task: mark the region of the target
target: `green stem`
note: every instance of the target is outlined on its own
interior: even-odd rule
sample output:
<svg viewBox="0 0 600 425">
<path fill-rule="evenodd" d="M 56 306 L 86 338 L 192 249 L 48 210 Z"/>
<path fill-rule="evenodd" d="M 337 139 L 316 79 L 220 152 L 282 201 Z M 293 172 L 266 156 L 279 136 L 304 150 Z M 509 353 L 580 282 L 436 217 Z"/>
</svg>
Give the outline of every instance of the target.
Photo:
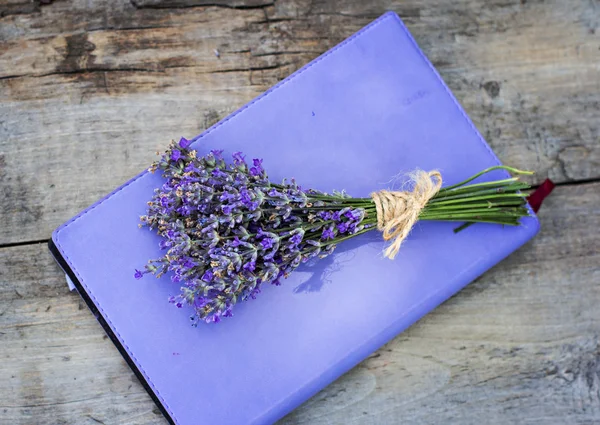
<svg viewBox="0 0 600 425">
<path fill-rule="evenodd" d="M 520 206 L 523 204 L 521 196 L 518 199 L 505 201 L 490 201 L 484 202 L 476 201 L 468 202 L 464 204 L 449 205 L 429 204 L 425 207 L 424 211 L 451 210 L 457 210 L 475 208 L 488 208 L 503 207 Z"/>
<path fill-rule="evenodd" d="M 428 205 L 436 205 L 436 206 L 468 202 L 485 200 L 494 199 L 523 199 L 529 195 L 522 193 L 507 193 L 505 194 L 495 194 L 485 195 L 478 194 L 475 196 L 472 195 L 468 196 L 460 196 L 455 199 L 439 201 L 432 200 Z"/>
<path fill-rule="evenodd" d="M 470 223 L 487 223 L 509 225 L 514 226 L 519 225 L 519 221 L 516 219 L 504 219 L 500 217 L 496 219 L 486 219 L 480 218 L 472 217 L 467 220 L 465 219 L 447 218 L 443 218 L 425 219 L 423 220 L 436 221 L 461 222 Z"/>
<path fill-rule="evenodd" d="M 508 171 L 515 174 L 528 175 L 532 175 L 535 173 L 530 171 L 525 171 L 510 167 L 500 165 L 502 166 L 494 166 L 486 169 L 463 181 L 459 183 L 443 188 L 444 190 L 448 190 L 453 189 L 457 187 L 464 186 L 465 184 L 470 182 L 483 175 L 495 170 L 500 170 L 500 169 Z"/>
<path fill-rule="evenodd" d="M 524 183 L 519 182 L 517 183 L 494 185 L 497 187 L 476 187 L 474 188 L 469 185 L 459 189 L 455 189 L 441 193 L 436 194 L 432 199 L 432 201 L 441 201 L 449 199 L 473 195 L 474 194 L 512 193 L 517 193 L 518 191 L 528 189 L 530 186 Z"/>
<path fill-rule="evenodd" d="M 513 183 L 518 182 L 518 177 L 513 177 L 508 179 L 485 182 L 474 184 L 469 185 L 462 188 L 452 188 L 452 186 L 446 187 L 441 188 L 437 195 L 435 197 L 443 196 L 446 192 L 458 193 L 463 190 L 471 190 L 475 188 L 479 188 L 484 187 L 484 188 L 495 187 L 500 187 Z"/>
</svg>

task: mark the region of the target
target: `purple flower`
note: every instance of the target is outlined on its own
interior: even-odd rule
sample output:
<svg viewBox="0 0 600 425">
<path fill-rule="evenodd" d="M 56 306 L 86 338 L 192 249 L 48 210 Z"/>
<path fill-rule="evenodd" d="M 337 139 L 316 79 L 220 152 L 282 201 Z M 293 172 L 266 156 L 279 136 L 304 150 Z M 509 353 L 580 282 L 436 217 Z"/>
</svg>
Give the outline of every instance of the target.
<svg viewBox="0 0 600 425">
<path fill-rule="evenodd" d="M 251 292 L 249 296 L 253 299 L 256 299 L 256 297 L 261 291 L 259 287 L 260 286 L 256 286 Z"/>
<path fill-rule="evenodd" d="M 324 229 L 322 233 L 321 239 L 325 240 L 330 239 L 334 239 L 335 237 L 335 235 L 333 231 L 329 226 L 328 228 Z"/>
<path fill-rule="evenodd" d="M 179 160 L 181 157 L 181 153 L 179 150 L 175 149 L 173 149 L 171 153 L 171 160 L 175 162 Z"/>
<path fill-rule="evenodd" d="M 337 226 L 338 231 L 341 233 L 345 233 L 348 229 L 348 223 L 346 222 L 340 222 Z"/>
<path fill-rule="evenodd" d="M 236 199 L 236 195 L 235 195 L 232 193 L 228 192 L 224 192 L 220 197 L 219 200 L 222 201 L 231 201 Z"/>
<path fill-rule="evenodd" d="M 179 146 L 183 149 L 185 149 L 189 147 L 191 143 L 191 141 L 186 139 L 183 137 L 182 137 L 179 142 Z"/>
<path fill-rule="evenodd" d="M 241 153 L 243 152 L 234 152 L 232 155 L 232 156 L 234 160 L 234 164 L 237 165 L 245 164 L 245 156 Z"/>
<path fill-rule="evenodd" d="M 212 173 L 213 176 L 217 178 L 222 178 L 227 177 L 227 174 L 222 171 L 221 169 L 217 168 L 215 168 Z"/>
<path fill-rule="evenodd" d="M 142 278 L 144 274 L 145 273 L 137 269 L 135 269 L 135 273 L 134 275 L 135 279 L 139 279 L 138 280 Z"/>
<path fill-rule="evenodd" d="M 184 205 L 177 209 L 177 212 L 184 216 L 187 216 L 191 214 L 192 210 L 189 206 L 185 205 Z"/>
<path fill-rule="evenodd" d="M 250 174 L 253 176 L 257 176 L 261 174 L 263 170 L 262 165 L 261 165 L 263 160 L 261 159 L 253 159 L 253 163 L 254 167 L 250 168 Z"/>
<path fill-rule="evenodd" d="M 204 297 L 196 297 L 193 304 L 195 308 L 201 308 L 205 306 L 209 303 L 209 299 Z"/>
<path fill-rule="evenodd" d="M 196 263 L 191 260 L 192 259 L 188 257 L 184 260 L 183 267 L 186 269 L 191 269 L 196 266 Z"/>
<path fill-rule="evenodd" d="M 290 238 L 290 243 L 294 245 L 296 245 L 300 244 L 303 238 L 303 235 L 299 233 L 297 233 Z"/>
<path fill-rule="evenodd" d="M 364 211 L 360 209 L 356 209 L 348 211 L 344 214 L 349 220 L 355 221 L 361 219 L 364 215 Z"/>
<path fill-rule="evenodd" d="M 243 204 L 247 207 L 250 207 L 252 204 L 252 199 L 249 191 L 245 188 L 243 188 L 240 192 L 240 199 Z"/>
<path fill-rule="evenodd" d="M 284 270 L 280 270 L 277 275 L 276 277 L 271 283 L 276 286 L 280 286 L 281 284 L 280 279 L 285 276 L 285 272 Z"/>
<path fill-rule="evenodd" d="M 200 170 L 196 167 L 194 163 L 190 163 L 184 168 L 184 172 L 193 172 L 198 173 Z"/>
<path fill-rule="evenodd" d="M 322 219 L 326 221 L 331 220 L 332 216 L 332 213 L 329 211 L 323 211 L 319 213 L 318 212 L 318 216 Z"/>
<path fill-rule="evenodd" d="M 206 271 L 201 278 L 202 280 L 206 282 L 210 282 L 212 281 L 214 276 L 212 270 L 211 271 L 210 269 Z"/>
<path fill-rule="evenodd" d="M 340 212 L 338 211 L 336 211 L 333 213 L 331 218 L 335 221 L 339 221 L 341 219 L 340 214 Z"/>
<path fill-rule="evenodd" d="M 256 262 L 255 261 L 251 261 L 243 265 L 243 267 L 242 267 L 245 271 L 252 272 L 254 271 L 256 266 Z"/>
<path fill-rule="evenodd" d="M 273 247 L 273 240 L 270 238 L 265 238 L 261 240 L 261 244 L 265 250 Z"/>
</svg>

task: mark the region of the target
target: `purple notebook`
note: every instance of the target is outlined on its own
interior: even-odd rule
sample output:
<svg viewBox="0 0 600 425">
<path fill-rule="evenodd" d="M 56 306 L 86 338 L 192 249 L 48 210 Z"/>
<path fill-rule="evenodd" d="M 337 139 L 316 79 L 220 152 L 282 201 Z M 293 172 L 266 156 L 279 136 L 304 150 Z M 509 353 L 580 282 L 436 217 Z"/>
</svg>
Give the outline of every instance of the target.
<svg viewBox="0 0 600 425">
<path fill-rule="evenodd" d="M 299 267 L 280 287 L 265 287 L 259 298 L 237 305 L 233 317 L 215 325 L 190 326 L 190 310 L 176 308 L 166 300 L 180 289 L 167 278 L 134 280 L 134 268 L 141 268 L 149 258 L 159 258 L 158 235 L 137 226 L 155 187 L 163 184 L 159 174 L 142 173 L 56 230 L 50 244 L 54 255 L 170 422 L 176 424 L 270 424 L 284 416 L 530 239 L 539 230 L 536 217 L 524 219 L 520 228 L 478 223 L 455 235 L 456 223 L 418 222 L 394 262 L 383 257 L 384 242 L 378 232 L 371 232 L 341 244 L 333 255 L 314 264 Z M 366 196 L 374 190 L 401 186 L 394 176 L 417 168 L 441 170 L 446 185 L 453 184 L 499 162 L 395 13 L 386 14 L 194 139 L 194 148 L 203 155 L 212 149 L 225 149 L 225 155 L 242 149 L 249 157 L 261 157 L 272 181 L 294 176 L 302 186 L 328 191 L 345 189 L 352 196 Z M 506 173 L 497 170 L 485 179 L 504 178 Z"/>
</svg>

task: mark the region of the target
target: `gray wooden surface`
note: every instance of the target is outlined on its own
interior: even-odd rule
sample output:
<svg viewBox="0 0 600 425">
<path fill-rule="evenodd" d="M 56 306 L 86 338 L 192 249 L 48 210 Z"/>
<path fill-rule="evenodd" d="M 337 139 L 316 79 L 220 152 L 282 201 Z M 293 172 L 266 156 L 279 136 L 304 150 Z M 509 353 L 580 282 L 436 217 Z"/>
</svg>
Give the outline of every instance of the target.
<svg viewBox="0 0 600 425">
<path fill-rule="evenodd" d="M 511 256 L 283 420 L 281 424 L 515 423 L 600 424 L 600 35 L 600 4 L 594 0 L 381 0 L 377 1 L 261 0 L 96 0 L 60 0 L 51 3 L 27 0 L 0 0 L 0 424 L 166 424 L 157 409 L 80 298 L 68 291 L 62 274 L 44 245 L 54 228 L 146 167 L 171 138 L 198 133 L 389 9 L 398 12 L 502 161 L 536 171 L 532 184 L 550 178 L 560 184 L 541 212 L 542 233 Z"/>
</svg>

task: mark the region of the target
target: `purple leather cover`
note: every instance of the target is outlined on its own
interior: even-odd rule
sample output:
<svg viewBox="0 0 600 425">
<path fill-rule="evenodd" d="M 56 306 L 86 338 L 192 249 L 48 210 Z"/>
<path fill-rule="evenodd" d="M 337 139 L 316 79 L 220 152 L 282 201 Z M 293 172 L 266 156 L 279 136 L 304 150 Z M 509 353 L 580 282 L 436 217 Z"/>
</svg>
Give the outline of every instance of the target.
<svg viewBox="0 0 600 425">
<path fill-rule="evenodd" d="M 83 295 L 173 423 L 180 424 L 269 424 L 284 416 L 531 238 L 539 230 L 536 217 L 526 218 L 520 227 L 476 224 L 455 235 L 456 223 L 418 223 L 394 261 L 382 257 L 384 243 L 375 231 L 342 244 L 333 256 L 297 270 L 281 287 L 266 287 L 257 299 L 237 305 L 233 317 L 215 325 L 190 326 L 188 309 L 177 309 L 166 300 L 179 289 L 167 276 L 159 280 L 149 276 L 139 281 L 132 276 L 150 258 L 160 257 L 157 235 L 137 226 L 155 187 L 162 185 L 160 175 L 144 172 L 54 231 L 53 242 L 65 269 L 75 278 Z M 416 168 L 441 170 L 445 184 L 452 184 L 499 162 L 395 13 L 389 12 L 196 138 L 193 146 L 202 154 L 211 149 L 224 149 L 227 154 L 241 149 L 250 157 L 264 157 L 264 165 L 273 181 L 295 176 L 302 186 L 324 190 L 345 189 L 353 196 L 366 196 L 374 190 L 402 185 L 393 177 Z M 500 171 L 488 176 L 487 180 L 506 176 Z"/>
</svg>

